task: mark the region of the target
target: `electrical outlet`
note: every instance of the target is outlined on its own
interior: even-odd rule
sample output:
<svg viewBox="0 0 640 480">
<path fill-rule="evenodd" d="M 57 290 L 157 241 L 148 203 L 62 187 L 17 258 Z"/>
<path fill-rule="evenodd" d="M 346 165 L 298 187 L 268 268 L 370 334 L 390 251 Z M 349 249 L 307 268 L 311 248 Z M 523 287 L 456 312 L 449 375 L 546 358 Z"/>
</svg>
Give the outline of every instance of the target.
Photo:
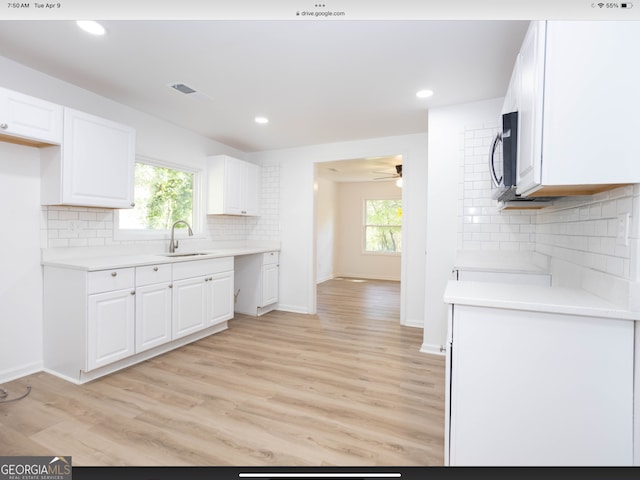
<svg viewBox="0 0 640 480">
<path fill-rule="evenodd" d="M 629 212 L 624 214 L 619 214 L 617 221 L 617 235 L 616 244 L 623 246 L 628 246 L 629 242 L 629 230 L 630 216 Z"/>
</svg>

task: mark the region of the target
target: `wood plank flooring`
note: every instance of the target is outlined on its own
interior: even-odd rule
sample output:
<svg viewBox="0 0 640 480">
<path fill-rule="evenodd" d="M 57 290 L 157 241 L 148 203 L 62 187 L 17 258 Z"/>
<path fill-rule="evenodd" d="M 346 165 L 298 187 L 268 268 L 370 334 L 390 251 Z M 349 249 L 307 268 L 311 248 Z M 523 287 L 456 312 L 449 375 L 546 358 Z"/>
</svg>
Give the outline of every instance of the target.
<svg viewBox="0 0 640 480">
<path fill-rule="evenodd" d="M 419 353 L 423 330 L 399 325 L 399 282 L 332 280 L 318 285 L 318 315 L 303 315 L 276 311 L 257 318 L 237 314 L 226 331 L 79 387 L 42 372 L 3 385 L 14 397 L 31 384 L 31 394 L 18 402 L 0 404 L 0 455 L 71 455 L 75 466 L 382 466 L 426 466 L 443 464 L 444 416 L 444 357 Z"/>
</svg>

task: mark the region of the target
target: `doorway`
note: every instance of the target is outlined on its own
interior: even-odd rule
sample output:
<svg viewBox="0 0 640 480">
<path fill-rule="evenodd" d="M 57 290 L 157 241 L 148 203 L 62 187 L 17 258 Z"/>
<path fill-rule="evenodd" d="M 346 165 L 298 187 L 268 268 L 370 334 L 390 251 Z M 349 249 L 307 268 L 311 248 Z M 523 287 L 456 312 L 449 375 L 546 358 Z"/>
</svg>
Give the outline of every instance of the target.
<svg viewBox="0 0 640 480">
<path fill-rule="evenodd" d="M 403 243 L 402 232 L 405 221 L 405 213 L 402 207 L 403 194 L 402 183 L 402 154 L 315 163 L 315 207 L 315 264 L 316 300 L 318 285 L 338 279 L 366 281 L 396 282 L 400 291 L 402 287 L 403 261 L 402 257 Z M 399 323 L 403 324 L 401 294 L 398 298 Z"/>
</svg>

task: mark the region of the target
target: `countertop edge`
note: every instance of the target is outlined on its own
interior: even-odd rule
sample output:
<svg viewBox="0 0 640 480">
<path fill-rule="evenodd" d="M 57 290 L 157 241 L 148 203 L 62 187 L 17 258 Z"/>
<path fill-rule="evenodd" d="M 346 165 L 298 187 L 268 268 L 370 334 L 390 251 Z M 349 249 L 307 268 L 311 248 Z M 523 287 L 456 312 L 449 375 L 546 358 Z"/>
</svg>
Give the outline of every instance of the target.
<svg viewBox="0 0 640 480">
<path fill-rule="evenodd" d="M 213 250 L 205 249 L 198 251 L 207 254 L 202 254 L 190 256 L 176 257 L 166 256 L 167 254 L 160 253 L 138 254 L 91 257 L 50 259 L 43 259 L 40 264 L 44 267 L 54 267 L 72 269 L 84 271 L 95 271 L 125 268 L 130 268 L 157 264 L 178 263 L 211 259 L 266 253 L 280 250 L 279 248 L 267 247 L 253 247 L 221 248 Z"/>
<path fill-rule="evenodd" d="M 640 321 L 640 313 L 623 309 L 583 290 L 564 287 L 542 286 L 528 286 L 524 289 L 517 285 L 496 283 L 463 281 L 450 280 L 447 285 L 444 296 L 444 302 L 448 304 L 473 306 L 571 315 L 595 317 L 635 321 Z"/>
</svg>

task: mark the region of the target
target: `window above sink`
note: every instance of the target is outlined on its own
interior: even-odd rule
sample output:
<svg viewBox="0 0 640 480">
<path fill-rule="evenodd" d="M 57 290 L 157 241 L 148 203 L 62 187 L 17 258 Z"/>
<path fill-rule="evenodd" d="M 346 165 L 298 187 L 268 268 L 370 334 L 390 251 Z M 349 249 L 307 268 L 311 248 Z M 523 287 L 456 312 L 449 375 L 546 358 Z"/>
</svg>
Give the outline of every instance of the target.
<svg viewBox="0 0 640 480">
<path fill-rule="evenodd" d="M 171 227 L 176 220 L 186 220 L 192 227 L 196 237 L 202 236 L 201 201 L 202 172 L 200 170 L 145 157 L 137 156 L 135 167 L 135 207 L 131 209 L 117 210 L 114 216 L 114 240 L 157 240 L 170 238 Z M 182 238 L 185 229 L 178 227 L 175 231 L 176 238 Z"/>
</svg>

